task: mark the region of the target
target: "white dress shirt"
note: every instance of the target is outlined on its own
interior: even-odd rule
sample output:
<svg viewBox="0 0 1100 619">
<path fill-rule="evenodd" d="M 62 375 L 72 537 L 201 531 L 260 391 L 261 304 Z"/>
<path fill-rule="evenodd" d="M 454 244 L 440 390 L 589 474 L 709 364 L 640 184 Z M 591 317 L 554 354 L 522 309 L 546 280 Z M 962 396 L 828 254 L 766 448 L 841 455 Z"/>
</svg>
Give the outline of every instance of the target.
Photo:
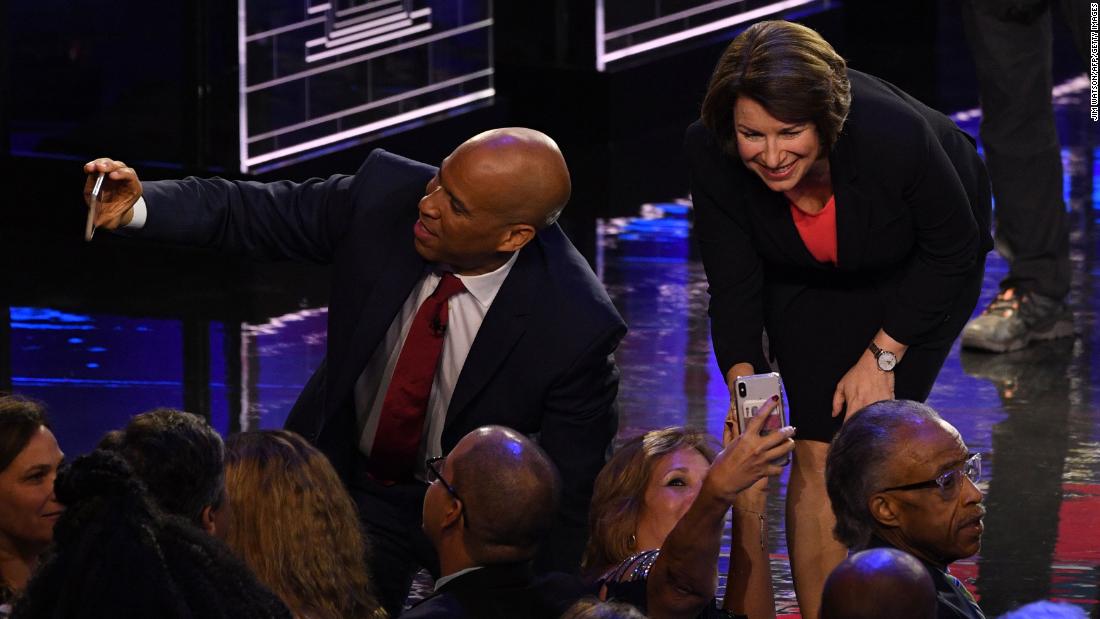
<svg viewBox="0 0 1100 619">
<path fill-rule="evenodd" d="M 424 460 L 442 454 L 441 437 L 451 397 L 467 356 L 485 316 L 520 253 L 516 251 L 505 264 L 490 273 L 474 276 L 456 275 L 466 289 L 448 300 L 448 325 L 445 332 L 439 368 L 435 376 L 428 402 L 423 431 L 414 471 L 417 477 L 423 479 L 425 473 Z M 359 448 L 368 457 L 373 445 L 384 399 L 409 329 L 419 307 L 436 288 L 441 278 L 429 266 L 393 320 L 383 340 L 374 352 L 355 384 L 354 400 L 360 434 Z"/>
<path fill-rule="evenodd" d="M 455 275 L 467 289 L 448 300 L 448 325 L 445 332 L 440 364 L 432 386 L 414 473 L 419 479 L 425 479 L 424 460 L 442 454 L 441 437 L 450 401 L 461 370 L 486 313 L 519 255 L 518 250 L 499 268 L 489 273 L 475 276 Z M 413 319 L 420 306 L 436 288 L 442 278 L 427 266 L 425 272 L 392 322 L 382 342 L 373 353 L 365 369 L 354 384 L 354 401 L 360 433 L 359 447 L 362 454 L 369 456 L 374 440 L 385 395 Z M 123 228 L 137 230 L 144 226 L 147 216 L 147 206 L 142 196 L 133 206 L 133 219 Z"/>
<path fill-rule="evenodd" d="M 131 221 L 122 228 L 126 229 L 139 230 L 143 228 L 147 217 L 147 206 L 143 197 L 140 196 L 131 209 L 133 209 L 133 215 Z"/>
</svg>

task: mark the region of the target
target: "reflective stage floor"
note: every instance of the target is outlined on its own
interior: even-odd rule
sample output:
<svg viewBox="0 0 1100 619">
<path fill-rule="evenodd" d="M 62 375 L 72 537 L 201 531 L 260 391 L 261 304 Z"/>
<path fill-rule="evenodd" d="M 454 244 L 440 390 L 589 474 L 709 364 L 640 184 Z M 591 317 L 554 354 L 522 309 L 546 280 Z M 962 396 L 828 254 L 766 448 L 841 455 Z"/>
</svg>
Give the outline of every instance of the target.
<svg viewBox="0 0 1100 619">
<path fill-rule="evenodd" d="M 928 401 L 961 431 L 971 450 L 985 453 L 982 487 L 988 509 L 982 555 L 956 564 L 953 572 L 969 585 L 990 617 L 1037 599 L 1065 600 L 1097 613 L 1100 582 L 1100 333 L 1096 328 L 1100 294 L 1096 230 L 1100 165 L 1096 125 L 1088 120 L 1087 93 L 1079 80 L 1058 92 L 1058 115 L 1066 173 L 1067 204 L 1072 213 L 1073 306 L 1077 336 L 999 356 L 953 350 Z M 687 210 L 673 205 L 643 218 L 600 222 L 595 266 L 631 329 L 616 356 L 622 371 L 620 440 L 656 427 L 683 424 L 705 428 L 719 437 L 729 398 L 711 353 L 705 280 L 701 266 L 692 254 Z M 62 446 L 70 456 L 89 450 L 105 430 L 122 425 L 130 415 L 159 405 L 182 407 L 188 395 L 187 377 L 196 345 L 195 324 L 169 316 L 133 317 L 134 311 L 81 311 L 29 295 L 30 302 L 12 304 L 8 333 L 12 389 L 43 400 L 51 407 Z M 215 427 L 226 433 L 243 428 L 280 426 L 297 393 L 324 354 L 326 310 L 322 307 L 290 312 L 273 319 L 200 321 L 198 349 L 207 383 L 198 387 Z M 798 613 L 790 584 L 782 525 L 783 476 L 770 502 L 771 550 L 780 612 Z M 991 299 L 1006 268 L 1003 259 L 991 254 L 981 308 Z M 968 112 L 955 117 L 968 130 L 976 134 L 977 116 Z"/>
</svg>

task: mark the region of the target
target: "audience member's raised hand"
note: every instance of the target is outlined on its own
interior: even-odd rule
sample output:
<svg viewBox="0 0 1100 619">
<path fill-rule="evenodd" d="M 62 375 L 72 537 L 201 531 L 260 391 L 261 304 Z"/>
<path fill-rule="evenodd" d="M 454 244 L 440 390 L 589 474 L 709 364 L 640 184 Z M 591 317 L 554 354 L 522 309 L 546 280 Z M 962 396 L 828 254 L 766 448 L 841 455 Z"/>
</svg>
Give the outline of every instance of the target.
<svg viewBox="0 0 1100 619">
<path fill-rule="evenodd" d="M 739 436 L 740 432 L 737 417 L 737 407 L 732 397 L 731 398 L 730 405 L 727 411 L 727 415 L 723 425 L 723 429 L 722 444 L 723 448 L 727 446 Z"/>
<path fill-rule="evenodd" d="M 96 211 L 94 223 L 96 227 L 112 230 L 127 225 L 132 219 L 134 205 L 142 194 L 142 185 L 134 169 L 129 167 L 125 163 L 107 158 L 99 158 L 85 164 L 84 171 L 87 175 L 84 191 L 85 203 L 91 207 L 91 194 L 100 173 L 105 174 L 98 201 L 95 205 Z"/>
<path fill-rule="evenodd" d="M 760 435 L 768 417 L 777 404 L 778 400 L 771 400 L 749 421 L 743 434 L 732 439 L 715 459 L 708 472 L 704 485 L 711 494 L 731 503 L 736 495 L 762 478 L 780 474 L 783 467 L 775 462 L 783 460 L 794 448 L 794 442 L 791 438 L 794 434 L 795 428 L 787 426 L 766 435 Z"/>
</svg>

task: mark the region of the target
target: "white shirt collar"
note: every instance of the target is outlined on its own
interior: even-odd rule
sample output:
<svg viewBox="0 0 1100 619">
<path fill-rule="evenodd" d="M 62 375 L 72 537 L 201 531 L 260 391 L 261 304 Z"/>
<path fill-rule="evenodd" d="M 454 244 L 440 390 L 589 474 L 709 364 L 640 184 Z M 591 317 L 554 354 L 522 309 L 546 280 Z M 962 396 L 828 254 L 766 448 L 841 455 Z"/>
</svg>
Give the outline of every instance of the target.
<svg viewBox="0 0 1100 619">
<path fill-rule="evenodd" d="M 483 566 L 475 566 L 463 569 L 438 579 L 435 582 L 433 591 L 437 592 L 447 583 L 454 579 L 463 575 L 483 568 Z"/>
<path fill-rule="evenodd" d="M 469 276 L 456 274 L 457 278 L 462 282 L 466 289 L 477 301 L 482 307 L 489 308 L 515 263 L 521 250 L 518 250 L 501 266 L 495 270 L 481 275 Z"/>
</svg>

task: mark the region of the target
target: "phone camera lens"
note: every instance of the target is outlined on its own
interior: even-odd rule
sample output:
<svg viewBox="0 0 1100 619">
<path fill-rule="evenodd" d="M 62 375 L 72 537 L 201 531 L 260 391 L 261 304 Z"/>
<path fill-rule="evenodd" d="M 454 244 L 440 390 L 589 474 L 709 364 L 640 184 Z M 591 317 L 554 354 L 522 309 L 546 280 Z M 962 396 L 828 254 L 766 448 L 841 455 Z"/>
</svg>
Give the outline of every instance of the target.
<svg viewBox="0 0 1100 619">
<path fill-rule="evenodd" d="M 742 397 L 748 396 L 747 395 L 747 389 L 745 384 L 743 383 L 739 383 L 738 386 L 738 394 Z"/>
</svg>

